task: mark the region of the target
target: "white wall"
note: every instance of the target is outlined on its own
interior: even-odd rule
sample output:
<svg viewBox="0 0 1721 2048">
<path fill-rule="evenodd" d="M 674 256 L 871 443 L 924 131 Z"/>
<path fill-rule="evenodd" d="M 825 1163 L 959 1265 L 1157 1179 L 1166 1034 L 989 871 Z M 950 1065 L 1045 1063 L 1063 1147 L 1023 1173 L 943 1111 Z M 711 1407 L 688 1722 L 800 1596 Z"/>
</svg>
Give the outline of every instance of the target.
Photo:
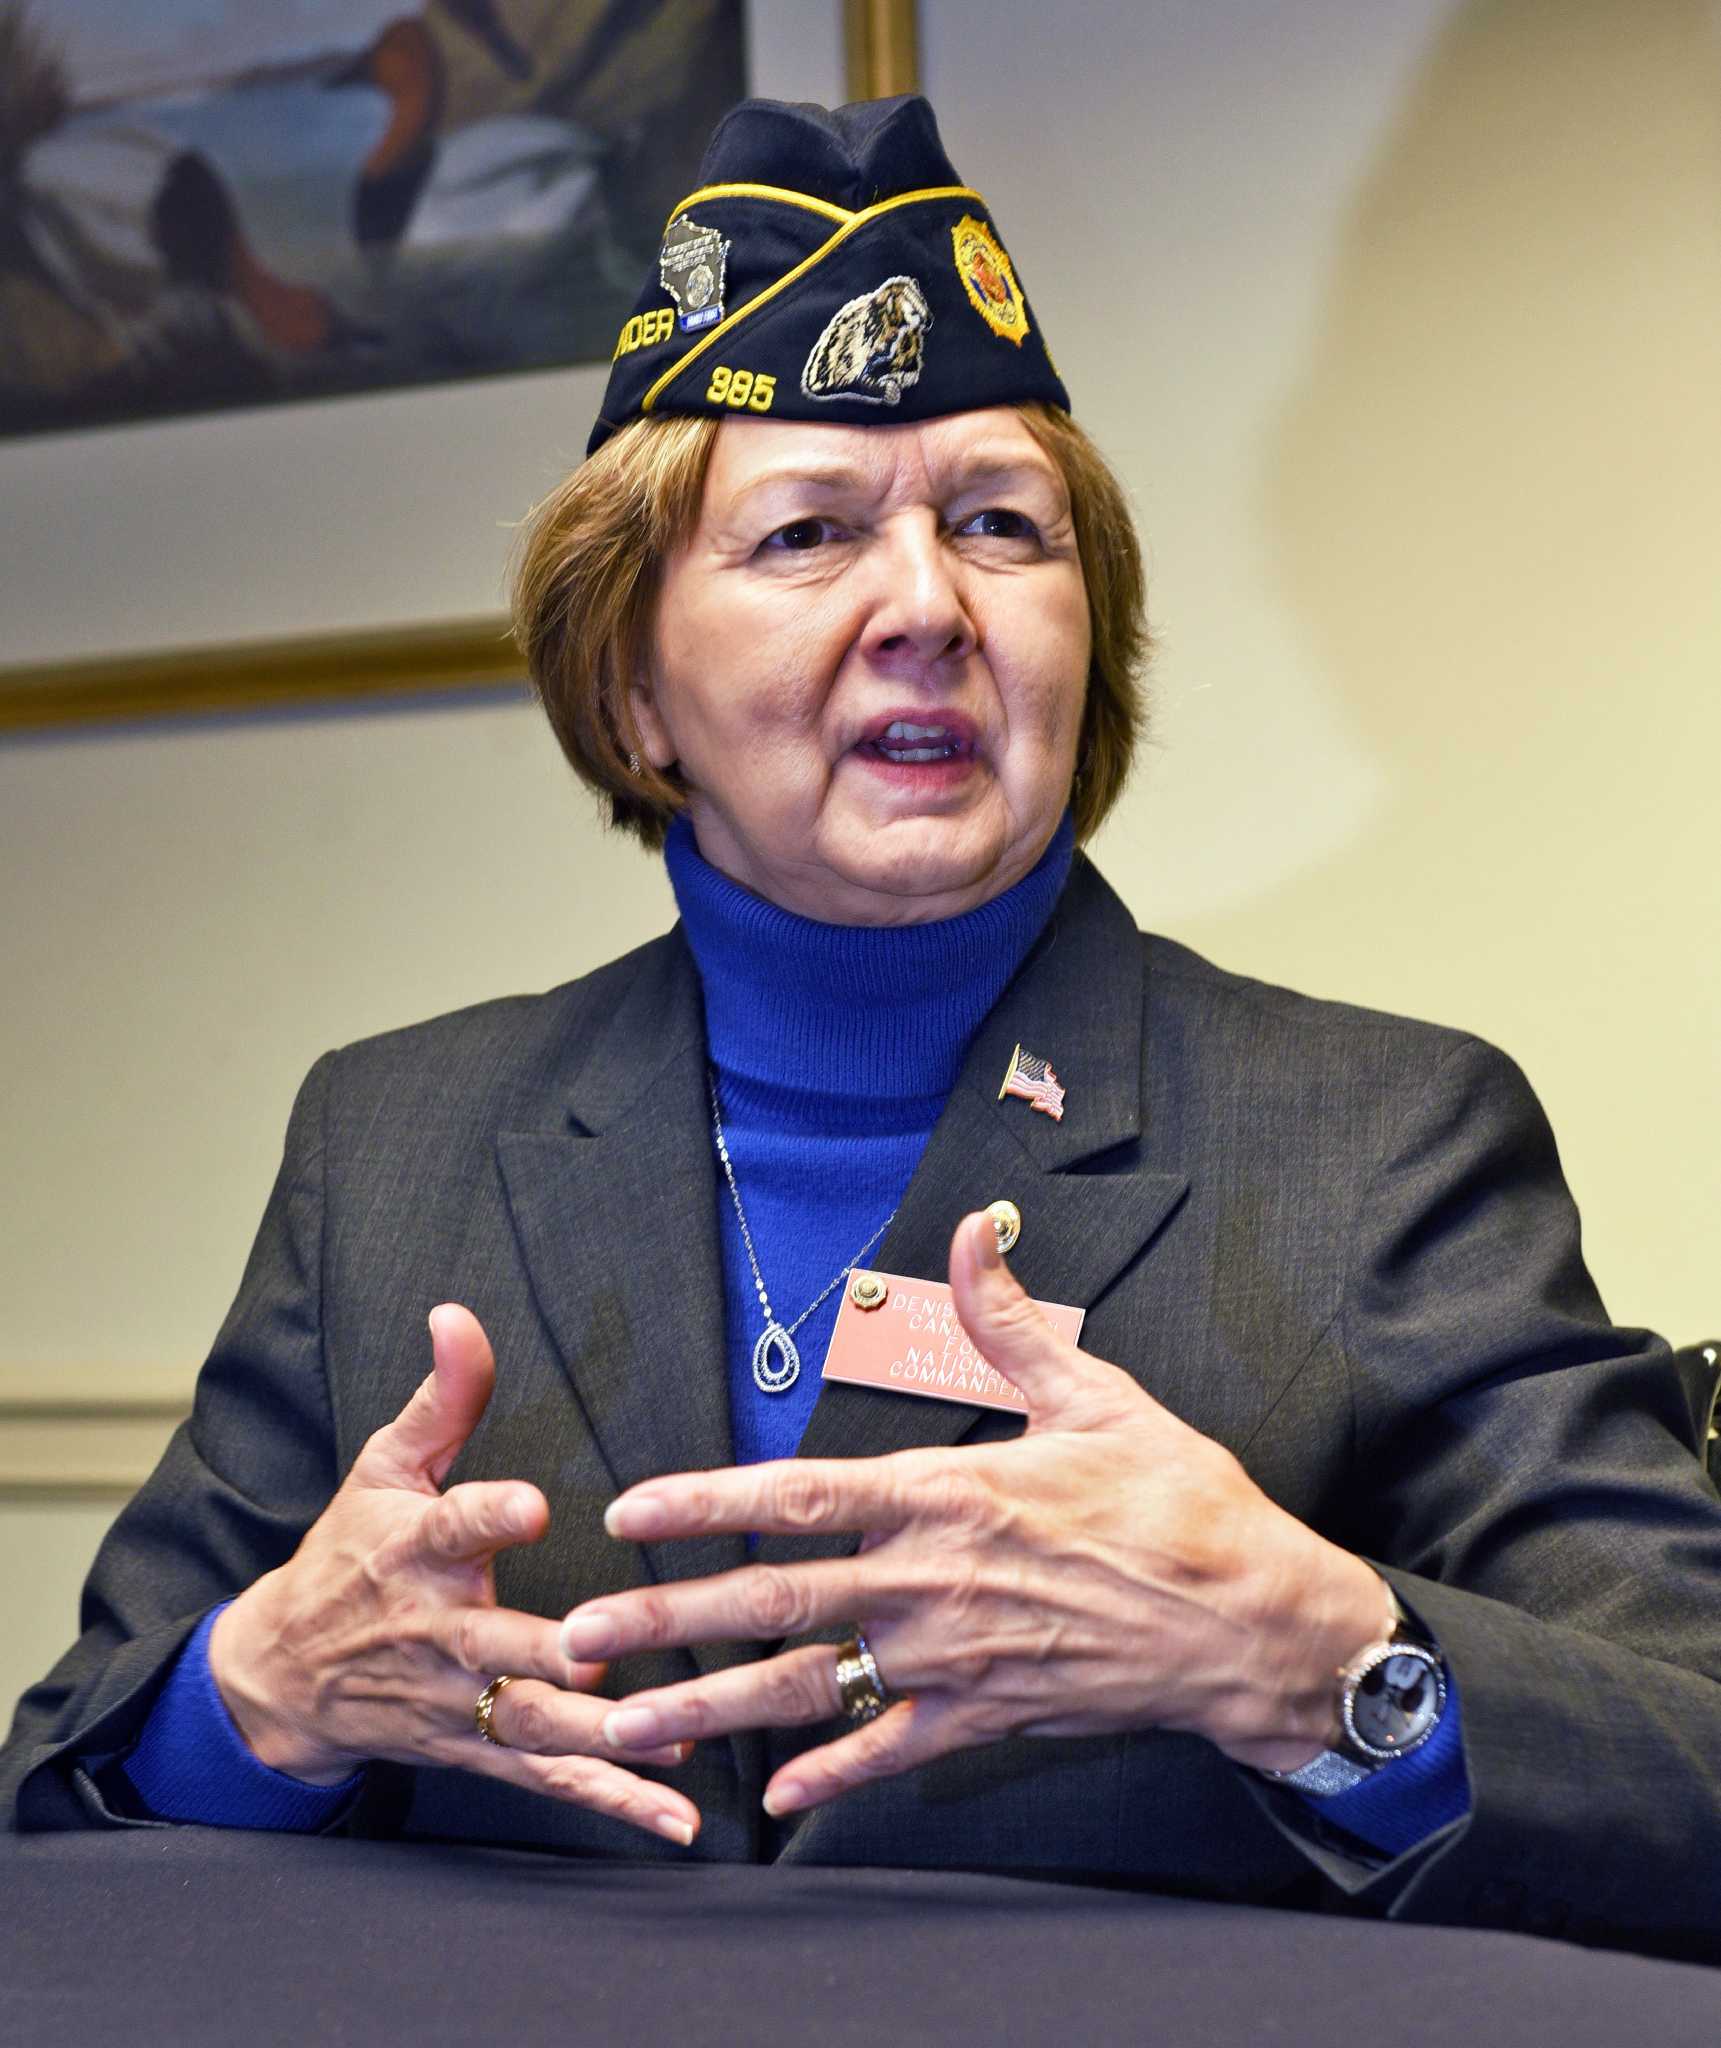
<svg viewBox="0 0 1721 2048">
<path fill-rule="evenodd" d="M 1721 1211 L 1721 908 L 1714 793 L 1721 740 L 1715 535 L 1721 528 L 1720 54 L 1708 0 L 1178 0 L 1150 6 L 923 0 L 924 72 L 959 167 L 993 202 L 1076 400 L 1134 490 L 1152 553 L 1160 737 L 1097 856 L 1142 917 L 1242 970 L 1476 1028 L 1519 1056 L 1548 1102 L 1586 1219 L 1589 1256 L 1615 1313 L 1691 1338 L 1721 1323 L 1713 1234 Z M 0 745 L 0 1291 L 0 1363 L 37 1374 L 195 1364 L 230 1297 L 273 1166 L 292 1087 L 322 1047 L 465 1001 L 563 980 L 668 922 L 669 896 L 654 865 L 604 838 L 529 708 L 479 700 L 50 736 Z M 578 449 L 596 388 L 592 372 L 0 448 L 0 609 L 9 657 L 484 610 L 494 602 L 509 521 Z"/>
</svg>

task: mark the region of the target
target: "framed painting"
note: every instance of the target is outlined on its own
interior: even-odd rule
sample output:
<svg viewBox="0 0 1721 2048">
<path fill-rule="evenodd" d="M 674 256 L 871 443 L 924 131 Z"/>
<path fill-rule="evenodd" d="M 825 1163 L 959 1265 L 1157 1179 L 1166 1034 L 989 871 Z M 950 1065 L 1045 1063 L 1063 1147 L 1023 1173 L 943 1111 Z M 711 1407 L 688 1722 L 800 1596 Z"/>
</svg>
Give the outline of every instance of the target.
<svg viewBox="0 0 1721 2048">
<path fill-rule="evenodd" d="M 498 601 L 507 527 L 576 459 L 618 329 L 721 109 L 746 92 L 829 101 L 906 89 L 914 83 L 914 7 L 904 0 L 391 0 L 165 0 L 143 13 L 110 0 L 0 0 L 0 185 L 14 216 L 0 221 L 0 497 L 23 509 L 0 564 L 0 729 L 519 680 Z"/>
<path fill-rule="evenodd" d="M 0 183 L 0 435 L 45 431 L 412 385 L 602 359 L 631 304 L 667 210 L 692 183 L 705 134 L 745 89 L 742 0 L 428 0 L 403 8 L 398 0 L 153 0 L 147 10 L 103 0 L 0 0 L 0 142 L 11 171 Z"/>
</svg>

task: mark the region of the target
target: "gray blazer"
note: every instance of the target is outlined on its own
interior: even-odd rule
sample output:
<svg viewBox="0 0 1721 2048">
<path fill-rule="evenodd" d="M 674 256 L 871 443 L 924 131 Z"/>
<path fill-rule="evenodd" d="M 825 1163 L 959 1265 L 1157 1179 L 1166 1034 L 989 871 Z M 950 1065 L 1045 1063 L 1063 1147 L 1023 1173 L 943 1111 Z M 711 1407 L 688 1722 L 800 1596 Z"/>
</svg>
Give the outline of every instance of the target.
<svg viewBox="0 0 1721 2048">
<path fill-rule="evenodd" d="M 707 1816 L 695 1857 L 1049 1872 L 1261 1902 L 1349 1898 L 1369 1910 L 1721 1952 L 1721 1506 L 1693 1456 L 1680 1388 L 1657 1339 L 1610 1327 L 1581 1261 L 1577 1220 L 1541 1110 L 1510 1061 L 1461 1034 L 1304 998 L 1221 972 L 1177 944 L 1146 936 L 1081 856 L 1056 912 L 975 1042 L 876 1263 L 942 1277 L 956 1219 L 1000 1195 L 1025 1219 L 1011 1264 L 1031 1293 L 1087 1307 L 1084 1342 L 1233 1453 L 1288 1511 L 1378 1563 L 1444 1648 L 1460 1694 L 1472 1811 L 1429 1843 L 1376 1869 L 1279 1793 L 1190 1736 L 1008 1741 L 863 1790 L 799 1822 L 771 1823 L 758 1803 L 766 1773 L 811 1735 L 710 1741 L 676 1777 Z M 395 1415 L 427 1368 L 426 1309 L 454 1297 L 479 1314 L 500 1360 L 496 1398 L 454 1475 L 532 1479 L 553 1506 L 546 1541 L 499 1560 L 500 1599 L 548 1615 L 600 1591 L 741 1564 L 740 1538 L 619 1546 L 601 1533 L 602 1506 L 647 1474 L 730 1461 L 716 1204 L 698 977 L 679 929 L 576 982 L 368 1040 L 318 1060 L 293 1109 L 283 1165 L 237 1298 L 202 1373 L 194 1413 L 108 1539 L 89 1578 L 82 1640 L 24 1700 L 0 1766 L 2 1808 L 21 1829 L 123 1824 L 101 1766 L 130 1743 L 198 1616 L 289 1554 L 371 1431 Z M 641 1858 L 681 1853 L 609 1822 L 464 1773 L 377 1768 L 347 1827 Z M 1008 1435 L 1019 1422 L 962 1406 L 832 1385 L 820 1391 L 803 1452 L 854 1457 Z M 1051 1058 L 1068 1094 L 1061 1123 L 997 1092 L 1017 1041 Z M 611 1677 L 616 1690 L 687 1676 L 688 1652 L 630 1658 Z M 829 1554 L 835 1542 L 767 1538 L 764 1558 Z M 732 1645 L 692 1653 L 702 1667 L 757 1652 Z"/>
</svg>

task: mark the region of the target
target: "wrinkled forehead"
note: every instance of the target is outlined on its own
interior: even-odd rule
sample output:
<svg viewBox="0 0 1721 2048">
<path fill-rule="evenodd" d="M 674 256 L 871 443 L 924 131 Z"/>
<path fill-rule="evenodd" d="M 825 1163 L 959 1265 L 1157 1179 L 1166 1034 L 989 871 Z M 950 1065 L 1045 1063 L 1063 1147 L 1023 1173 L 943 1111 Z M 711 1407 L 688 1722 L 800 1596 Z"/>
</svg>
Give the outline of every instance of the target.
<svg viewBox="0 0 1721 2048">
<path fill-rule="evenodd" d="M 787 501 L 812 506 L 835 500 L 941 503 L 953 494 L 992 483 L 1038 491 L 1065 502 L 1063 481 L 1057 466 L 1012 407 L 999 407 L 884 428 L 793 422 L 735 421 L 723 423 L 714 441 L 704 494 L 707 517 Z"/>
</svg>

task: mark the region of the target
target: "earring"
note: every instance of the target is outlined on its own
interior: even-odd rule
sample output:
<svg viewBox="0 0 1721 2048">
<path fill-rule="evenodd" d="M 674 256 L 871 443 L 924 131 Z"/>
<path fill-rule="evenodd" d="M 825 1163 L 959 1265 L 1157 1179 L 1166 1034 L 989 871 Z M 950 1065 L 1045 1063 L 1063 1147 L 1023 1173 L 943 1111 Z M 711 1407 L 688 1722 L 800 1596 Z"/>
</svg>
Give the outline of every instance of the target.
<svg viewBox="0 0 1721 2048">
<path fill-rule="evenodd" d="M 628 769 L 631 774 L 637 777 L 641 774 L 642 770 L 640 757 L 637 751 L 630 750 L 628 757 Z"/>
</svg>

